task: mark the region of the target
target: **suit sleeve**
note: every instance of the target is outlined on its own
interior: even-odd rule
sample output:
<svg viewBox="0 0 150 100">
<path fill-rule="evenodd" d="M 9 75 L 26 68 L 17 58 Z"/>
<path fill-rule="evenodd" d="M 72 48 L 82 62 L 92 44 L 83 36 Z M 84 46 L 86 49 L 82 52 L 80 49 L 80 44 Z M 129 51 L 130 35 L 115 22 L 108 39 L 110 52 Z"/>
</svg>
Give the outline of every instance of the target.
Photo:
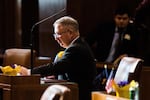
<svg viewBox="0 0 150 100">
<path fill-rule="evenodd" d="M 49 64 L 38 66 L 39 67 L 34 67 L 32 71 L 32 74 L 40 74 L 43 78 L 45 76 L 52 75 L 54 73 L 50 72 L 50 70 L 53 65 L 53 63 L 47 63 Z"/>
</svg>

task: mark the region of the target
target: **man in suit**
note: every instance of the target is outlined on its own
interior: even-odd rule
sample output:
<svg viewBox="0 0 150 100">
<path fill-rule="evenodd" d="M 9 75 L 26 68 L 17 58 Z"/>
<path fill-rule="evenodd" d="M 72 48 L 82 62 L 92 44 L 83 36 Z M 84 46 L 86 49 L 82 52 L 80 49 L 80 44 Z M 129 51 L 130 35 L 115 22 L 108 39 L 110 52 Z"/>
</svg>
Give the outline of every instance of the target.
<svg viewBox="0 0 150 100">
<path fill-rule="evenodd" d="M 79 91 L 79 100 L 91 100 L 91 93 L 93 86 L 92 87 L 94 76 L 95 78 L 96 71 L 96 67 L 93 55 L 87 43 L 80 37 L 79 28 L 78 22 L 74 19 L 70 17 L 66 16 L 55 21 L 54 26 L 54 33 L 55 31 L 54 37 L 55 39 L 61 47 L 65 48 L 64 53 L 60 59 L 55 62 L 45 65 L 40 66 L 33 69 L 32 74 L 41 74 L 42 76 L 55 75 L 63 74 L 67 73 L 68 79 L 69 81 L 78 83 Z M 23 70 L 21 71 L 26 71 L 24 70 Z"/>
<path fill-rule="evenodd" d="M 113 23 L 106 23 L 98 26 L 93 33 L 89 34 L 86 38 L 87 41 L 91 47 L 94 53 L 97 60 L 101 62 L 114 62 L 119 56 L 124 55 L 134 56 L 138 56 L 137 51 L 137 43 L 136 45 L 137 40 L 138 32 L 134 26 L 134 23 L 130 20 L 131 16 L 131 15 L 128 9 L 124 7 L 120 7 L 114 11 L 114 16 L 113 20 L 114 19 Z"/>
</svg>

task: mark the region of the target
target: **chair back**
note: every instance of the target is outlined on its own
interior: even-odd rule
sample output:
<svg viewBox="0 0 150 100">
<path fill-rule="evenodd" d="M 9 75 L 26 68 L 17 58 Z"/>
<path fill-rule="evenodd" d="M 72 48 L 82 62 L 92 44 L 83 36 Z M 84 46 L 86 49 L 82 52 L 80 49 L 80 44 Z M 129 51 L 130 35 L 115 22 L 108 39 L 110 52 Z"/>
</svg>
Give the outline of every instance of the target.
<svg viewBox="0 0 150 100">
<path fill-rule="evenodd" d="M 18 64 L 28 68 L 30 68 L 31 62 L 31 50 L 29 49 L 25 49 L 13 48 L 9 48 L 11 49 L 6 49 L 4 55 L 3 62 L 3 66 L 14 64 Z M 34 50 L 33 54 L 34 58 L 33 56 L 33 61 L 35 61 L 35 52 Z"/>
<path fill-rule="evenodd" d="M 61 85 L 53 85 L 49 86 L 44 92 L 43 95 L 42 95 L 40 100 L 71 100 L 71 91 L 68 87 Z"/>
</svg>

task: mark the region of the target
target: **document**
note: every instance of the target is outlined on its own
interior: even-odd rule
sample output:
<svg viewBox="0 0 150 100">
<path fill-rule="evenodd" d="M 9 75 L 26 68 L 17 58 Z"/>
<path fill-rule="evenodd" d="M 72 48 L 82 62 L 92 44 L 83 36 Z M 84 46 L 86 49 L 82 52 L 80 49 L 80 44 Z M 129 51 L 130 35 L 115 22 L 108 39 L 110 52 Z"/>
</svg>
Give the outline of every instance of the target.
<svg viewBox="0 0 150 100">
<path fill-rule="evenodd" d="M 131 57 L 123 57 L 119 64 L 117 71 L 115 75 L 114 80 L 117 84 L 118 83 L 122 81 L 127 82 L 128 80 L 129 73 L 134 73 L 134 72 L 139 61 L 143 60 L 142 59 Z"/>
</svg>

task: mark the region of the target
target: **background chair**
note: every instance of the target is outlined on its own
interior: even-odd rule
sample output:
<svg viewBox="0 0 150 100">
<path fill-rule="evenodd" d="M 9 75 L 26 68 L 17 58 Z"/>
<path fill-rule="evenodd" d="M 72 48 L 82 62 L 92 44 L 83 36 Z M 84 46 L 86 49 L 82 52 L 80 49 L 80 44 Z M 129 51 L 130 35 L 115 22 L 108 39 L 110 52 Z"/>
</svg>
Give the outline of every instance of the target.
<svg viewBox="0 0 150 100">
<path fill-rule="evenodd" d="M 41 97 L 41 100 L 72 100 L 71 97 L 71 91 L 68 87 L 61 85 L 52 85 L 50 86 L 46 89 Z"/>
<path fill-rule="evenodd" d="M 14 48 L 9 48 L 11 49 L 6 49 L 4 53 L 3 60 L 3 64 L 2 65 L 4 66 L 14 64 L 16 64 L 24 66 L 28 68 L 30 68 L 31 62 L 31 50 L 30 49 L 26 49 Z M 33 61 L 35 61 L 36 52 L 34 50 L 33 55 Z"/>
<path fill-rule="evenodd" d="M 18 64 L 28 68 L 30 68 L 31 64 L 31 50 L 29 49 L 13 48 L 9 48 L 11 49 L 6 49 L 3 56 L 3 61 L 2 66 L 4 66 L 14 64 Z M 39 66 L 43 64 L 46 64 L 51 62 L 51 58 L 49 57 L 38 57 L 36 52 L 37 51 L 33 50 L 33 67 Z"/>
</svg>

